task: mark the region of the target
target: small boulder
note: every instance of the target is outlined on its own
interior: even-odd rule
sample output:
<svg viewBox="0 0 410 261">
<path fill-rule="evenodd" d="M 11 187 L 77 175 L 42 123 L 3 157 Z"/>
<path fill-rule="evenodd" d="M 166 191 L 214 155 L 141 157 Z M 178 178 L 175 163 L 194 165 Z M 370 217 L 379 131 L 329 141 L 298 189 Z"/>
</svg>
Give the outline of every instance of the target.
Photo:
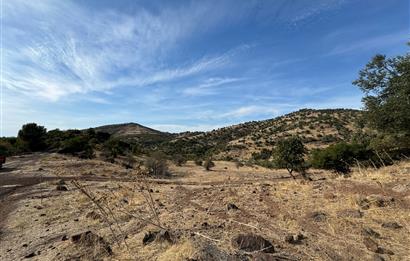
<svg viewBox="0 0 410 261">
<path fill-rule="evenodd" d="M 67 187 L 64 185 L 57 185 L 56 188 L 57 191 L 68 191 Z"/>
<path fill-rule="evenodd" d="M 338 212 L 338 217 L 347 218 L 345 217 L 352 218 L 362 218 L 364 214 L 362 211 L 354 209 L 346 209 Z"/>
<path fill-rule="evenodd" d="M 238 210 L 239 209 L 235 204 L 231 203 L 230 202 L 227 206 L 228 211 L 231 210 Z"/>
<path fill-rule="evenodd" d="M 326 221 L 327 217 L 327 214 L 323 212 L 317 211 L 313 212 L 308 216 L 316 222 L 322 222 Z"/>
<path fill-rule="evenodd" d="M 151 243 L 155 241 L 162 242 L 167 242 L 172 243 L 171 235 L 170 235 L 169 231 L 165 230 L 166 229 L 162 229 L 158 231 L 150 231 L 147 233 L 145 233 L 143 240 L 143 244 L 146 245 Z"/>
<path fill-rule="evenodd" d="M 92 211 L 86 214 L 86 218 L 89 218 L 94 220 L 98 220 L 102 219 L 101 215 L 98 213 L 94 211 Z"/>
<path fill-rule="evenodd" d="M 382 224 L 383 229 L 384 228 L 397 229 L 403 228 L 401 227 L 404 227 L 396 222 L 386 222 Z"/>
<path fill-rule="evenodd" d="M 261 236 L 253 234 L 240 234 L 232 238 L 231 242 L 234 248 L 244 251 L 249 252 L 254 252 L 258 251 L 266 253 L 272 253 L 276 250 L 274 250 L 274 246 L 267 240 Z"/>
<path fill-rule="evenodd" d="M 364 244 L 368 250 L 369 250 L 375 253 L 382 254 L 394 255 L 394 253 L 393 252 L 382 247 L 378 245 L 378 243 L 372 239 L 368 237 L 365 237 L 364 240 Z"/>
<path fill-rule="evenodd" d="M 87 231 L 71 236 L 71 242 L 72 242 L 81 246 L 94 249 L 105 254 L 110 255 L 112 254 L 112 250 L 109 244 L 100 236 L 90 231 Z"/>
<path fill-rule="evenodd" d="M 395 199 L 394 198 L 389 196 L 377 195 L 374 194 L 366 197 L 359 197 L 356 202 L 358 206 L 359 206 L 363 209 L 366 210 L 372 207 L 384 207 L 393 205 L 395 203 Z"/>
<path fill-rule="evenodd" d="M 294 234 L 290 234 L 285 237 L 285 241 L 288 243 L 293 244 L 302 244 L 304 239 L 306 238 L 303 234 L 299 233 L 295 235 Z"/>
<path fill-rule="evenodd" d="M 371 228 L 367 227 L 366 227 L 362 229 L 362 233 L 364 236 L 368 236 L 376 238 L 380 238 L 381 235 L 376 231 Z"/>
</svg>

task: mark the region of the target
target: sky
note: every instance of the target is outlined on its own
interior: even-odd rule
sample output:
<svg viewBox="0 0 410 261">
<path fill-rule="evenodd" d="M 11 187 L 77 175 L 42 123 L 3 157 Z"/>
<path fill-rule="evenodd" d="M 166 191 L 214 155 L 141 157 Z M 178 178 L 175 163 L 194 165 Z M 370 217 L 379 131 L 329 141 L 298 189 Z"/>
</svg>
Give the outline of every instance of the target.
<svg viewBox="0 0 410 261">
<path fill-rule="evenodd" d="M 348 108 L 361 109 L 362 92 L 350 83 L 357 78 L 358 71 L 377 53 L 391 56 L 407 53 L 409 34 L 409 0 L 248 0 L 182 1 L 90 0 L 1 0 L 1 136 L 15 136 L 24 123 L 35 122 L 49 129 L 79 129 L 117 123 L 136 122 L 159 130 L 171 132 L 209 130 L 246 121 L 268 119 L 303 108 Z"/>
</svg>

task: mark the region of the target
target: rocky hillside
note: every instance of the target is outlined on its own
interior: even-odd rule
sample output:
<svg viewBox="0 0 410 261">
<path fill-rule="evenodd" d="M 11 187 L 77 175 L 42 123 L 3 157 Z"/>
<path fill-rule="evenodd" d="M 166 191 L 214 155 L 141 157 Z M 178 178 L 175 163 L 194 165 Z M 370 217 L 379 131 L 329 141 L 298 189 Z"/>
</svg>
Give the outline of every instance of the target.
<svg viewBox="0 0 410 261">
<path fill-rule="evenodd" d="M 186 155 L 190 158 L 211 156 L 217 159 L 239 159 L 246 160 L 263 151 L 272 150 L 276 141 L 280 138 L 296 135 L 301 137 L 308 149 L 324 147 L 343 140 L 349 140 L 357 128 L 356 123 L 362 111 L 346 109 L 330 109 L 322 110 L 305 109 L 275 118 L 261 121 L 252 121 L 207 132 L 187 132 L 176 134 L 165 133 L 134 123 L 108 125 L 95 128 L 96 131 L 106 132 L 116 137 L 136 145 L 144 153 L 148 153 L 154 150 L 161 150 L 170 155 L 177 154 Z"/>
<path fill-rule="evenodd" d="M 332 109 L 320 110 L 304 109 L 277 118 L 261 121 L 254 121 L 227 127 L 207 132 L 183 133 L 179 135 L 171 141 L 174 151 L 180 149 L 185 152 L 190 151 L 194 154 L 206 151 L 210 152 L 217 158 L 232 158 L 249 159 L 253 153 L 258 153 L 264 149 L 271 150 L 279 138 L 288 137 L 292 135 L 297 135 L 302 138 L 309 149 L 324 147 L 343 140 L 349 140 L 357 128 L 356 122 L 361 114 L 360 110 L 340 109 Z"/>
<path fill-rule="evenodd" d="M 118 138 L 122 138 L 135 136 L 149 134 L 162 134 L 162 132 L 152 129 L 136 123 L 123 123 L 125 124 L 120 124 L 106 125 L 94 128 L 95 130 L 96 131 L 101 132 L 105 132 L 110 134 L 114 137 Z"/>
</svg>

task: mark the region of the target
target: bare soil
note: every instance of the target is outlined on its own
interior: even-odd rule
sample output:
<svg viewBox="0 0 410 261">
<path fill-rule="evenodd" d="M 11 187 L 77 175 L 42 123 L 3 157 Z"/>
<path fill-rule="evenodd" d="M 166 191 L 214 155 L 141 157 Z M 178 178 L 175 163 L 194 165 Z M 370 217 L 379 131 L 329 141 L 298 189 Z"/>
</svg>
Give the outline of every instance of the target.
<svg viewBox="0 0 410 261">
<path fill-rule="evenodd" d="M 171 166 L 169 178 L 147 178 L 142 176 L 138 170 L 127 170 L 120 166 L 96 160 L 85 160 L 54 154 L 32 154 L 8 159 L 0 175 L 0 260 L 343 260 L 410 260 L 410 162 L 403 162 L 379 170 L 367 169 L 356 169 L 351 177 L 343 178 L 329 172 L 310 170 L 313 181 L 292 180 L 286 171 L 251 167 L 236 168 L 234 163 L 219 161 L 213 170 L 208 172 L 190 162 L 181 167 Z M 252 242 L 247 242 L 247 248 L 242 250 L 235 238 L 256 238 L 266 246 L 272 245 L 272 249 L 255 251 Z M 58 184 L 68 189 L 56 189 Z"/>
</svg>

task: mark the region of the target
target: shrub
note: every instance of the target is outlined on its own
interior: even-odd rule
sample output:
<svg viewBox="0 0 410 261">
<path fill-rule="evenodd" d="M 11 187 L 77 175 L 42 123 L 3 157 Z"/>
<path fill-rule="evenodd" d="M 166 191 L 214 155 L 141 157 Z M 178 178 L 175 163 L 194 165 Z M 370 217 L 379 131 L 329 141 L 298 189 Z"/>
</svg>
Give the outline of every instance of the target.
<svg viewBox="0 0 410 261">
<path fill-rule="evenodd" d="M 275 150 L 275 162 L 277 167 L 286 168 L 291 176 L 295 178 L 292 174 L 293 170 L 304 173 L 306 165 L 305 166 L 304 157 L 306 150 L 300 138 L 295 136 L 285 139 L 279 141 Z"/>
<path fill-rule="evenodd" d="M 216 165 L 214 163 L 211 159 L 207 159 L 203 164 L 204 168 L 208 171 L 212 170 L 210 169 L 212 168 Z"/>
<path fill-rule="evenodd" d="M 89 144 L 88 139 L 86 136 L 79 136 L 71 138 L 70 138 L 62 142 L 62 149 L 59 151 L 62 153 L 67 153 L 78 156 L 82 158 L 92 158 L 94 155 L 93 149 L 91 145 Z"/>
<path fill-rule="evenodd" d="M 202 160 L 198 159 L 197 159 L 194 161 L 197 166 L 202 166 L 203 162 Z"/>
<path fill-rule="evenodd" d="M 350 165 L 356 160 L 366 160 L 372 156 L 372 152 L 363 145 L 355 144 L 349 144 L 342 142 L 330 146 L 324 149 L 320 149 L 313 151 L 311 157 L 310 162 L 312 167 L 332 170 L 338 173 L 345 174 L 350 173 Z"/>
<path fill-rule="evenodd" d="M 180 166 L 181 166 L 187 162 L 185 161 L 187 161 L 185 157 L 184 157 L 180 154 L 175 154 L 173 157 L 173 161 L 175 165 Z"/>
<path fill-rule="evenodd" d="M 128 152 L 126 155 L 126 160 L 125 158 L 124 164 L 123 164 L 126 169 L 133 169 L 136 162 L 136 161 L 133 154 L 131 153 L 133 152 Z"/>
<path fill-rule="evenodd" d="M 145 166 L 147 170 L 150 175 L 159 176 L 165 176 L 169 174 L 168 171 L 168 165 L 166 160 L 166 156 L 164 153 L 160 152 L 153 152 L 150 157 L 146 159 L 145 164 Z"/>
</svg>

